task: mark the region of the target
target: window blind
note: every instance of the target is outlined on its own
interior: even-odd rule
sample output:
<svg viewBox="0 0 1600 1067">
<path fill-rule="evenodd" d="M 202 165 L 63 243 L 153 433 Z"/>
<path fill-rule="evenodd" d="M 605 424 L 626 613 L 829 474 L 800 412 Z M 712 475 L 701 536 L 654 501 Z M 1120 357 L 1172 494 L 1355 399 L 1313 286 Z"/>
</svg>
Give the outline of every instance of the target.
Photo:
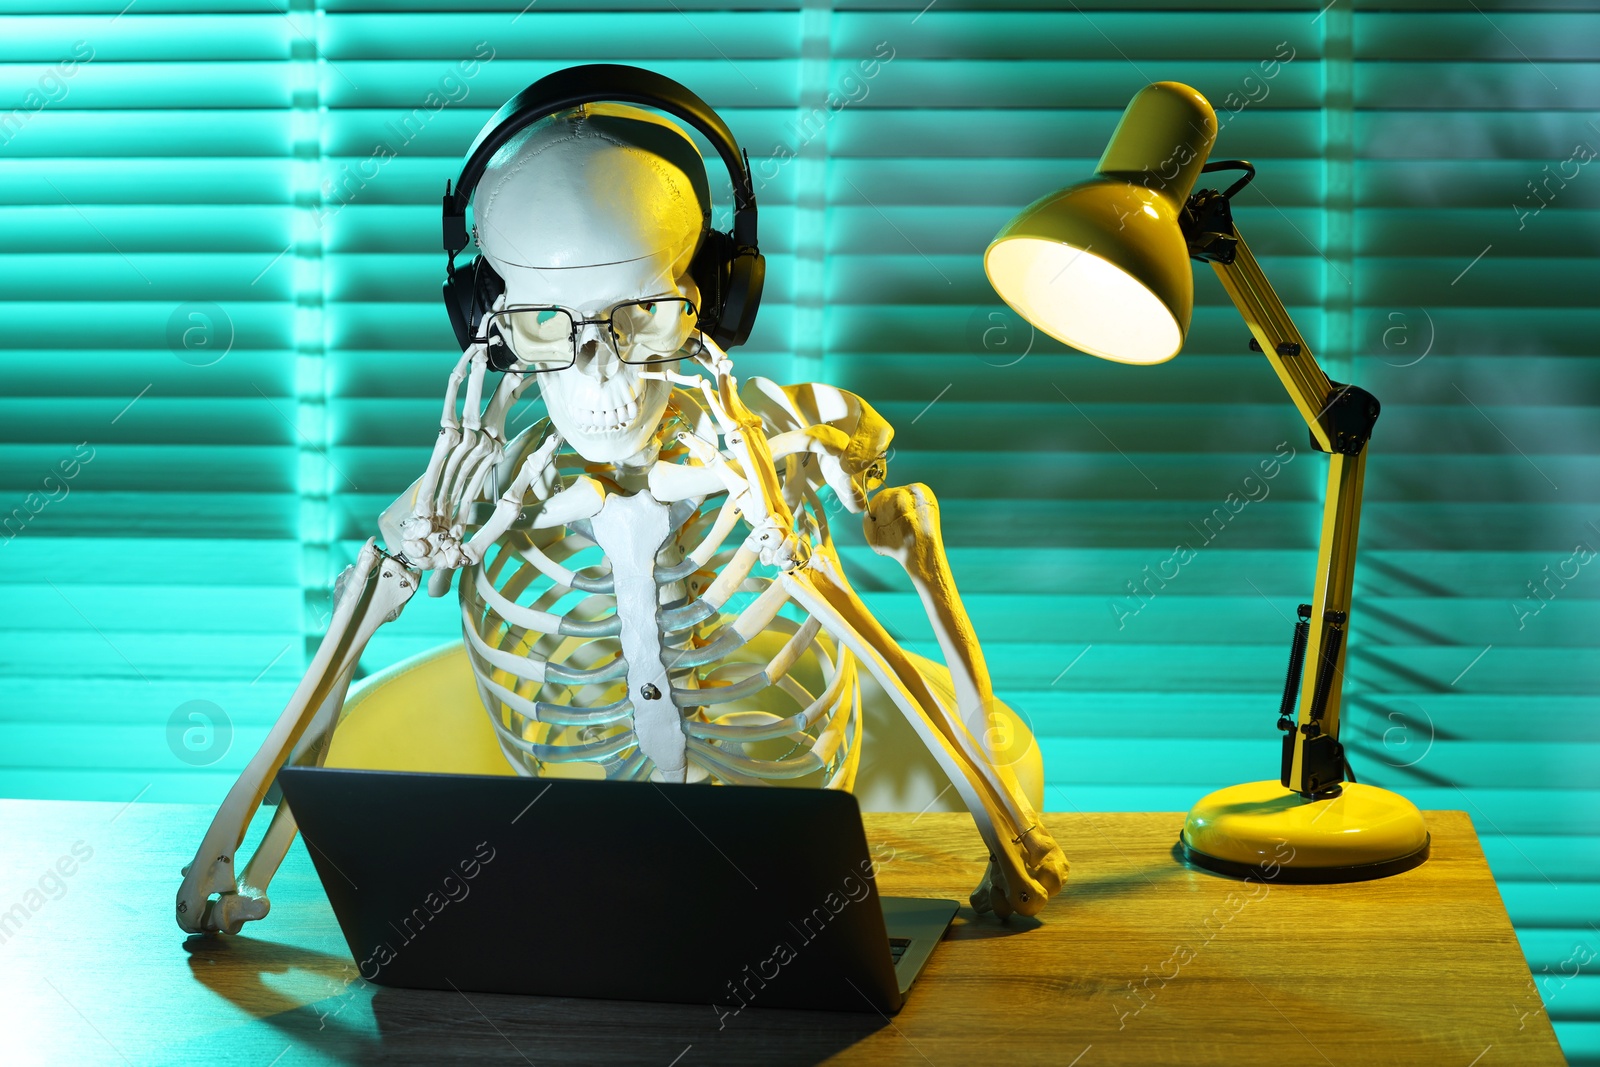
<svg viewBox="0 0 1600 1067">
<path fill-rule="evenodd" d="M 1017 208 L 1090 171 L 1127 100 L 1149 80 L 1187 81 L 1218 105 L 1217 157 L 1252 159 L 1260 176 L 1236 201 L 1237 222 L 1330 375 L 1369 388 L 1385 405 L 1371 444 L 1348 669 L 1345 738 L 1361 778 L 1472 816 L 1560 1038 L 1573 1062 L 1600 1062 L 1600 981 L 1581 949 L 1600 950 L 1600 792 L 1594 785 L 1596 483 L 1594 249 L 1600 184 L 1579 145 L 1600 149 L 1600 17 L 1580 4 L 1439 3 L 1007 4 L 924 2 L 405 4 L 338 1 L 192 6 L 143 0 L 8 17 L 0 152 L 5 152 L 3 486 L 19 532 L 0 536 L 7 601 L 0 790 L 8 795 L 217 800 L 278 713 L 326 621 L 328 584 L 426 462 L 455 349 L 438 297 L 437 199 L 474 133 L 501 101 L 546 72 L 581 61 L 635 62 L 682 80 L 722 112 L 756 166 L 769 279 L 757 333 L 735 356 L 741 373 L 829 381 L 861 393 L 898 428 L 890 478 L 928 483 L 940 496 L 953 567 L 1003 697 L 1029 719 L 1045 752 L 1050 810 L 1183 810 L 1211 788 L 1277 774 L 1275 716 L 1295 604 L 1309 598 L 1325 466 L 1211 273 L 1198 269 L 1195 321 L 1184 353 L 1154 369 L 1110 365 L 1036 336 L 998 301 L 982 276 L 981 250 Z M 914 594 L 847 522 L 836 523 L 857 587 L 915 652 L 937 654 Z M 363 664 L 376 668 L 459 633 L 453 602 L 418 599 L 374 640 Z M 211 707 L 233 731 L 225 750 L 189 716 Z M 81 40 L 94 49 L 70 77 L 49 78 Z"/>
<path fill-rule="evenodd" d="M 241 732 L 274 716 L 298 660 L 301 635 L 295 426 L 295 297 L 289 270 L 263 271 L 291 239 L 296 159 L 315 160 L 315 123 L 294 103 L 296 26 L 264 4 L 201 12 L 154 4 L 119 15 L 121 4 L 44 7 L 6 15 L 0 93 L 0 246 L 3 388 L 0 397 L 0 474 L 4 488 L 0 559 L 6 588 L 0 654 L 6 679 L 0 728 L 0 787 L 6 795 L 170 799 L 220 795 L 240 764 L 242 736 L 223 763 L 204 766 L 174 758 L 169 720 L 204 754 L 225 743 L 230 721 Z"/>
</svg>

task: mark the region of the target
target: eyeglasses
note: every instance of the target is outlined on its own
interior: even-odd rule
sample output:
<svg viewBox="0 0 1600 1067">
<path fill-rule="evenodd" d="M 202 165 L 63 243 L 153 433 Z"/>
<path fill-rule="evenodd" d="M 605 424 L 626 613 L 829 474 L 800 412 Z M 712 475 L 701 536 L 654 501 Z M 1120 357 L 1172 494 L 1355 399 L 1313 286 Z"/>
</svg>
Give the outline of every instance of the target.
<svg viewBox="0 0 1600 1067">
<path fill-rule="evenodd" d="M 697 327 L 697 310 L 692 301 L 675 297 L 624 302 L 613 307 L 608 315 L 591 319 L 581 318 L 571 309 L 553 305 L 514 305 L 493 312 L 484 318 L 483 337 L 492 345 L 497 338 L 508 347 L 528 372 L 539 373 L 566 369 L 577 362 L 579 327 L 604 324 L 621 361 L 630 364 L 651 364 L 671 362 L 683 358 L 680 351 Z"/>
</svg>

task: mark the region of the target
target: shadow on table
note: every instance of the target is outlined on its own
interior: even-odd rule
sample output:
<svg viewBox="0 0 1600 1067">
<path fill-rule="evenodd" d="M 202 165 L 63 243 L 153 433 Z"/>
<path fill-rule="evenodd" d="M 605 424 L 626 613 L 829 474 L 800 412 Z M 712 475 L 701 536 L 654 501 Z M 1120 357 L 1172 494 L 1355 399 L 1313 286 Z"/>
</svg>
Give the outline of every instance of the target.
<svg viewBox="0 0 1600 1067">
<path fill-rule="evenodd" d="M 1092 903 L 1100 899 L 1132 895 L 1147 891 L 1162 881 L 1187 874 L 1191 869 L 1181 863 L 1162 863 L 1126 873 L 1100 877 L 1081 875 L 1069 878 L 1062 890 L 1050 902 L 1043 918 L 1014 914 L 1003 921 L 991 914 L 979 915 L 969 906 L 961 906 L 946 936 L 946 940 L 984 940 L 1026 934 L 1049 922 L 1071 921 L 1066 917 L 1073 907 Z"/>
<path fill-rule="evenodd" d="M 979 915 L 969 906 L 962 906 L 956 913 L 955 919 L 946 934 L 944 939 L 949 941 L 970 940 L 983 940 L 1013 936 L 1027 933 L 1043 925 L 1041 919 L 1014 914 L 1003 921 L 991 914 Z"/>
<path fill-rule="evenodd" d="M 724 1016 L 710 1006 L 476 993 L 465 994 L 383 988 L 371 1002 L 386 1047 L 414 1050 L 430 1059 L 452 1053 L 476 1061 L 547 1064 L 674 1063 L 682 1056 L 684 1063 L 809 1065 L 823 1062 L 888 1025 L 882 1015 L 753 1008 Z"/>
<path fill-rule="evenodd" d="M 1190 868 L 1182 863 L 1161 862 L 1142 866 L 1131 871 L 1110 876 L 1094 877 L 1085 876 L 1077 880 L 1070 879 L 1061 894 L 1062 899 L 1084 901 L 1094 898 L 1124 896 L 1151 890 L 1162 882 L 1184 876 L 1190 872 Z"/>
<path fill-rule="evenodd" d="M 385 1053 L 369 1006 L 375 987 L 361 978 L 351 958 L 244 936 L 192 935 L 183 942 L 192 975 L 211 991 L 274 1030 L 281 1043 L 312 1049 L 338 1062 L 356 1063 L 377 1062 Z M 280 978 L 296 974 L 310 994 L 298 996 L 285 991 L 283 981 L 269 981 L 269 976 Z M 262 1040 L 262 1048 L 274 1042 Z"/>
<path fill-rule="evenodd" d="M 251 938 L 195 935 L 184 941 L 192 974 L 206 987 L 275 1030 L 279 1040 L 341 1063 L 448 1062 L 604 1064 L 614 1062 L 669 1064 L 692 1048 L 684 1063 L 804 1065 L 820 1063 L 890 1024 L 879 1014 L 748 1008 L 740 1012 L 709 1006 L 401 989 L 373 985 L 360 977 L 349 958 Z M 294 971 L 326 979 L 329 994 L 308 1005 L 266 980 Z"/>
</svg>

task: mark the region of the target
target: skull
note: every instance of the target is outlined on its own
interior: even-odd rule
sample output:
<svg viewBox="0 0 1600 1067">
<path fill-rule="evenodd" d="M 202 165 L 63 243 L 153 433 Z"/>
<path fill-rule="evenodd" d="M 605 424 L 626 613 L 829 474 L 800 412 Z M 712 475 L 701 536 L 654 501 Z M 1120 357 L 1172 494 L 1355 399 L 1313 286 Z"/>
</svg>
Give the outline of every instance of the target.
<svg viewBox="0 0 1600 1067">
<path fill-rule="evenodd" d="M 656 436 L 671 392 L 671 382 L 646 373 L 664 369 L 625 361 L 657 354 L 632 350 L 624 320 L 640 311 L 635 305 L 617 311 L 617 334 L 602 321 L 620 304 L 678 297 L 699 305 L 699 294 L 688 267 L 708 226 L 710 197 L 703 160 L 694 144 L 678 126 L 642 109 L 616 104 L 589 104 L 552 115 L 530 126 L 494 155 L 473 197 L 475 232 L 480 252 L 506 282 L 502 306 L 547 305 L 570 309 L 557 323 L 576 323 L 576 357 L 565 369 L 542 371 L 537 377 L 552 423 L 581 457 L 593 462 L 635 466 L 652 460 L 660 443 Z M 674 315 L 684 340 L 692 336 L 693 316 Z M 513 330 L 512 350 L 522 354 Z"/>
</svg>

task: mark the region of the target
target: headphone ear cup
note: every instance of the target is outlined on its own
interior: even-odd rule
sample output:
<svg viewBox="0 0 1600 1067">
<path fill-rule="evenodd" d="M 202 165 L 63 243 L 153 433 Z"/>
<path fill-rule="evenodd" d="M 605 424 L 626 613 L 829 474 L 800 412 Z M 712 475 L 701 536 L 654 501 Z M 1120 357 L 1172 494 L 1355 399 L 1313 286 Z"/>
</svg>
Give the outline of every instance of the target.
<svg viewBox="0 0 1600 1067">
<path fill-rule="evenodd" d="M 480 256 L 476 257 L 450 270 L 443 286 L 443 299 L 459 345 L 464 352 L 479 336 L 483 318 L 487 315 L 504 292 L 505 283 L 491 265 Z M 507 368 L 495 365 L 495 352 L 491 351 L 491 364 L 496 371 Z M 505 353 L 507 365 L 511 362 L 510 353 Z"/>
<path fill-rule="evenodd" d="M 764 285 L 765 263 L 763 254 L 756 252 L 739 255 L 732 259 L 729 268 L 727 289 L 718 325 L 718 332 L 712 336 L 725 350 L 741 344 L 747 340 L 754 326 Z"/>
<path fill-rule="evenodd" d="M 754 324 L 764 282 L 764 258 L 759 252 L 739 254 L 730 234 L 711 229 L 706 233 L 690 269 L 702 296 L 698 327 L 726 350 L 741 344 L 748 338 Z"/>
<path fill-rule="evenodd" d="M 465 351 L 470 345 L 476 329 L 472 314 L 474 299 L 475 280 L 472 273 L 472 262 L 449 268 L 442 289 L 442 296 L 452 327 L 461 349 Z"/>
<path fill-rule="evenodd" d="M 483 321 L 493 310 L 495 305 L 504 296 L 506 287 L 503 279 L 493 267 L 480 255 L 475 260 L 476 285 L 474 289 L 475 309 L 472 338 L 478 337 L 483 331 Z M 487 349 L 489 369 L 503 372 L 511 369 L 517 359 L 504 341 L 498 345 L 489 345 Z"/>
<path fill-rule="evenodd" d="M 707 230 L 690 265 L 690 273 L 697 285 L 700 296 L 697 328 L 702 332 L 710 335 L 720 343 L 719 328 L 728 289 L 728 269 L 731 251 L 729 234 L 716 230 Z"/>
</svg>

